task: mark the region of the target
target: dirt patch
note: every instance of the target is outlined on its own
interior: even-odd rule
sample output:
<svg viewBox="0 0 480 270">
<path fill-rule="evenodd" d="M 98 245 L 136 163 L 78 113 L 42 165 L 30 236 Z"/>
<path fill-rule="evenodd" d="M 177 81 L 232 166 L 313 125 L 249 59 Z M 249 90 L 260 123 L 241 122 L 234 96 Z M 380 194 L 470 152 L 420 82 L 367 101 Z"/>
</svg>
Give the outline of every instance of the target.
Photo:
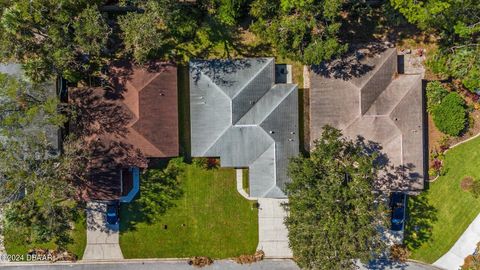
<svg viewBox="0 0 480 270">
<path fill-rule="evenodd" d="M 466 140 L 480 133 L 480 110 L 474 110 L 469 113 L 469 126 L 467 131 L 462 135 L 458 137 L 451 137 L 444 134 L 436 128 L 436 127 L 431 116 L 428 114 L 428 127 L 429 135 L 428 139 L 429 157 L 429 168 L 431 168 L 433 164 L 433 161 L 431 157 L 433 152 L 439 153 L 451 146 Z M 443 145 L 449 146 L 447 147 L 441 145 Z"/>
<path fill-rule="evenodd" d="M 428 145 L 429 153 L 432 153 L 433 150 L 439 151 L 440 147 L 440 142 L 446 135 L 444 134 L 440 131 L 438 129 L 434 124 L 432 116 L 428 113 L 428 132 L 429 130 L 428 139 Z"/>
</svg>

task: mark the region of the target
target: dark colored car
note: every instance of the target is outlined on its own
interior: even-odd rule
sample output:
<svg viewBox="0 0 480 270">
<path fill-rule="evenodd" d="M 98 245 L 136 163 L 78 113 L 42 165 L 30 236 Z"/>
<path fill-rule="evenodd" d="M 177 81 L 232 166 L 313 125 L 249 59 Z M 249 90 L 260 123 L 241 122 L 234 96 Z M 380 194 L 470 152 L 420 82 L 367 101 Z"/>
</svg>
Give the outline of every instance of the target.
<svg viewBox="0 0 480 270">
<path fill-rule="evenodd" d="M 391 230 L 396 231 L 402 231 L 404 228 L 405 219 L 406 215 L 406 194 L 402 193 L 395 192 L 391 194 L 390 204 L 392 216 L 391 214 Z"/>
<path fill-rule="evenodd" d="M 106 220 L 108 224 L 113 225 L 117 224 L 119 220 L 119 204 L 117 203 L 111 203 L 107 205 Z"/>
</svg>

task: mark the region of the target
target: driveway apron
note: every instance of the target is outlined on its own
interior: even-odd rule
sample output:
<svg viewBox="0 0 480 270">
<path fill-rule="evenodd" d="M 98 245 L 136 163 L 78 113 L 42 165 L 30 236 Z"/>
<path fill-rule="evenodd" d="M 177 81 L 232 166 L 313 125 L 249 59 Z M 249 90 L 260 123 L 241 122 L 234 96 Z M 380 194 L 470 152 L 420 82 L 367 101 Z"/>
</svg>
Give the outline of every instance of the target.
<svg viewBox="0 0 480 270">
<path fill-rule="evenodd" d="M 87 245 L 83 256 L 83 260 L 116 260 L 123 259 L 123 255 L 120 248 L 119 241 L 119 225 L 113 225 L 107 224 L 105 216 L 107 209 L 107 202 L 89 202 L 87 205 Z"/>
</svg>

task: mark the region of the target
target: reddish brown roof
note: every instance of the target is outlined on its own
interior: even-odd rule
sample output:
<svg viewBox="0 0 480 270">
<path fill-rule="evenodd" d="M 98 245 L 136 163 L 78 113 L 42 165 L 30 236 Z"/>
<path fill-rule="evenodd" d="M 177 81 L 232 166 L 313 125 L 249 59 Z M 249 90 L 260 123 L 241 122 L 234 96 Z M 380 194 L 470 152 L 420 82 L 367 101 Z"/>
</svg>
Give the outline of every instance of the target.
<svg viewBox="0 0 480 270">
<path fill-rule="evenodd" d="M 86 140 L 91 154 L 88 165 L 90 177 L 83 195 L 88 200 L 105 200 L 118 199 L 120 195 L 120 180 L 119 173 L 121 169 L 136 166 L 144 169 L 147 165 L 145 157 L 158 158 L 177 156 L 179 151 L 178 126 L 177 81 L 177 71 L 174 65 L 161 63 L 149 69 L 133 67 L 126 65 L 112 67 L 110 71 L 112 86 L 103 88 L 78 88 L 69 90 L 70 102 L 76 106 L 78 116 L 72 127 L 74 133 Z"/>
<path fill-rule="evenodd" d="M 112 68 L 112 77 L 115 87 L 115 94 L 119 94 L 119 98 L 115 99 L 122 106 L 131 113 L 131 120 L 127 126 L 129 131 L 126 136 L 125 141 L 131 144 L 142 152 L 147 157 L 160 158 L 178 156 L 179 152 L 178 123 L 177 68 L 171 64 L 161 64 L 150 70 L 144 68 L 116 67 Z"/>
</svg>

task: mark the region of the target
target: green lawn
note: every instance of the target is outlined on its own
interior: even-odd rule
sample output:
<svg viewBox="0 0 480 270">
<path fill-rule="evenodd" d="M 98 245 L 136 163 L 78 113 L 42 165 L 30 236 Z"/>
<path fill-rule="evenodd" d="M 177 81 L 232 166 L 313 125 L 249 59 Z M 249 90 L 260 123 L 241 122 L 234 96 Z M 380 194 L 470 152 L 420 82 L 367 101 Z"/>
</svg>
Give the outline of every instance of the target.
<svg viewBox="0 0 480 270">
<path fill-rule="evenodd" d="M 15 232 L 11 232 L 5 231 L 5 238 L 4 242 L 7 253 L 11 255 L 18 254 L 26 254 L 30 249 L 35 248 L 42 248 L 55 249 L 56 245 L 52 242 L 44 243 L 36 243 L 26 244 L 24 239 L 16 236 Z M 86 244 L 86 221 L 85 216 L 86 215 L 82 214 L 77 222 L 76 222 L 71 234 L 73 242 L 68 245 L 67 249 L 77 255 L 78 259 L 82 259 Z"/>
<path fill-rule="evenodd" d="M 245 254 L 251 254 L 255 252 L 258 241 L 258 210 L 252 207 L 252 203 L 240 196 L 236 190 L 235 173 L 234 169 L 223 169 L 205 170 L 187 164 L 185 174 L 182 178 L 182 186 L 184 194 L 175 207 L 171 208 L 154 225 L 135 220 L 137 212 L 142 211 L 133 204 L 121 206 L 121 225 L 120 244 L 125 258 L 183 258 L 195 256 L 208 256 L 214 258 L 227 258 Z"/>
<path fill-rule="evenodd" d="M 436 218 L 429 218 L 432 222 L 432 226 L 431 237 L 412 253 L 411 258 L 429 263 L 434 262 L 449 250 L 476 216 L 480 213 L 480 200 L 476 199 L 469 193 L 462 191 L 459 184 L 464 176 L 471 176 L 480 181 L 480 172 L 479 168 L 480 160 L 480 137 L 450 150 L 446 153 L 445 162 L 446 174 L 430 184 L 425 201 L 410 210 L 414 216 L 418 216 L 420 219 L 429 212 Z M 425 211 L 426 207 L 431 207 L 431 211 Z M 415 222 L 414 218 L 411 222 Z"/>
</svg>

